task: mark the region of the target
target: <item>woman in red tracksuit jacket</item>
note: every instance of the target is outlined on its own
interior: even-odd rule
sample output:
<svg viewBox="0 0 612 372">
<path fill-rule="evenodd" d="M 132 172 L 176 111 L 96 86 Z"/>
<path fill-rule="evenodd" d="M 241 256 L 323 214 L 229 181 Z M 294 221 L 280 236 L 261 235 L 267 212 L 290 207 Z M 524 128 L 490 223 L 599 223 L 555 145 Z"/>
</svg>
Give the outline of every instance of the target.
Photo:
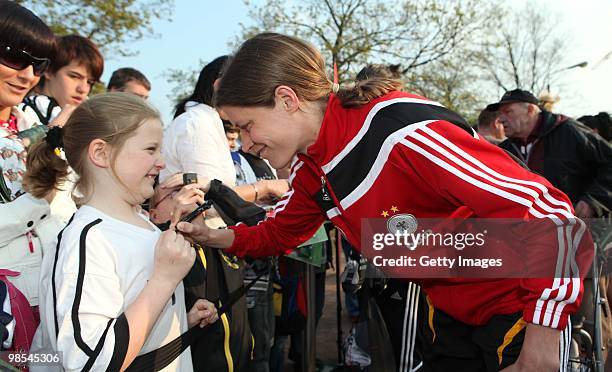
<svg viewBox="0 0 612 372">
<path fill-rule="evenodd" d="M 216 104 L 241 130 L 243 148 L 268 160 L 277 169 L 292 165 L 291 189 L 277 204 L 273 216 L 253 228 L 241 225 L 224 230 L 211 230 L 202 225 L 179 223 L 177 229 L 208 246 L 225 248 L 231 253 L 255 257 L 286 253 L 309 238 L 325 219 L 332 220 L 354 247 L 361 248 L 361 222 L 363 218 L 381 218 L 381 212 L 392 208 L 419 218 L 442 218 L 456 215 L 488 218 L 553 219 L 567 223 L 551 251 L 567 259 L 578 246 L 586 249 L 591 242 L 582 222 L 575 220 L 569 199 L 542 178 L 522 168 L 502 150 L 489 144 L 470 129 L 461 117 L 437 103 L 415 95 L 397 91 L 398 81 L 386 79 L 370 79 L 343 90 L 328 79 L 321 54 L 310 44 L 288 36 L 266 33 L 247 40 L 227 67 L 217 91 Z M 429 306 L 425 324 L 420 325 L 424 345 L 425 371 L 552 371 L 565 368 L 568 317 L 580 303 L 582 285 L 576 265 L 569 265 L 558 279 L 496 279 L 482 280 L 441 279 L 420 281 L 428 297 Z M 186 211 L 176 210 L 175 221 Z M 405 268 L 404 277 L 410 277 L 410 268 Z"/>
</svg>

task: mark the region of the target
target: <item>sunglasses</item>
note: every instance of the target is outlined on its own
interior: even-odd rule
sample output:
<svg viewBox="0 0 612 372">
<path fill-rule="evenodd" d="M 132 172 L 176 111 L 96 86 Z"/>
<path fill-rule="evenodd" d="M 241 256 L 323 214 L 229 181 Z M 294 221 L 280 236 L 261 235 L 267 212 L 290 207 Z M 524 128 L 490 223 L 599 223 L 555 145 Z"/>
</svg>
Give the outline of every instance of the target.
<svg viewBox="0 0 612 372">
<path fill-rule="evenodd" d="M 33 66 L 33 72 L 35 76 L 41 76 L 50 65 L 50 59 L 46 58 L 38 58 L 33 56 L 27 52 L 22 50 L 17 50 L 8 46 L 0 46 L 0 63 L 10 68 L 17 70 L 22 70 L 31 65 Z"/>
</svg>

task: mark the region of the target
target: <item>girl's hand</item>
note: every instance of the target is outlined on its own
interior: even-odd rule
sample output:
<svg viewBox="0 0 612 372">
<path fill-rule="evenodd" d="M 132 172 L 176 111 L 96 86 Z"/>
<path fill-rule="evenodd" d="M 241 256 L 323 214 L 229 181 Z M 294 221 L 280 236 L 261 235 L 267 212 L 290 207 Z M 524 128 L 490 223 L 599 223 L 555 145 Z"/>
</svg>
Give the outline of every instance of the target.
<svg viewBox="0 0 612 372">
<path fill-rule="evenodd" d="M 188 321 L 188 327 L 190 328 L 198 324 L 202 328 L 208 324 L 211 324 L 218 320 L 218 316 L 216 307 L 210 302 L 204 299 L 198 299 L 190 310 L 187 315 Z"/>
<path fill-rule="evenodd" d="M 194 264 L 196 255 L 195 251 L 191 246 L 184 238 L 181 234 L 177 234 L 173 229 L 162 232 L 156 246 L 154 269 L 152 277 L 168 282 L 175 287 L 186 275 Z"/>
</svg>

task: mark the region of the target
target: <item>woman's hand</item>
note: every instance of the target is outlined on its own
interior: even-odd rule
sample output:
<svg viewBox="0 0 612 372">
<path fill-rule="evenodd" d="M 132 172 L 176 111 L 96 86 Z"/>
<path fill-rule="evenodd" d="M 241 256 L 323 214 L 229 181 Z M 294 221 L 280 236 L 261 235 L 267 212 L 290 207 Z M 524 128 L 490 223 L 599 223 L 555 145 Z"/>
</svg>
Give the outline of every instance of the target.
<svg viewBox="0 0 612 372">
<path fill-rule="evenodd" d="M 194 264 L 196 255 L 195 251 L 191 246 L 184 238 L 181 234 L 177 234 L 174 230 L 168 230 L 161 233 L 160 237 L 156 245 L 154 267 L 152 278 L 156 278 L 160 281 L 165 281 L 174 288 L 186 275 Z"/>
<path fill-rule="evenodd" d="M 262 180 L 257 182 L 258 193 L 257 201 L 264 204 L 271 204 L 282 197 L 289 189 L 289 185 L 288 181 L 284 179 L 278 180 Z"/>
<path fill-rule="evenodd" d="M 205 245 L 207 241 L 211 229 L 204 223 L 204 219 L 197 218 L 190 222 L 180 222 L 180 219 L 185 215 L 193 211 L 194 207 L 187 204 L 176 204 L 172 213 L 170 229 L 175 229 L 182 234 L 189 240 Z"/>
<path fill-rule="evenodd" d="M 586 219 L 595 217 L 595 212 L 591 206 L 586 202 L 581 200 L 576 204 L 575 211 L 575 215 L 580 218 L 582 219 Z"/>
<path fill-rule="evenodd" d="M 174 188 L 183 185 L 183 173 L 176 173 L 168 178 L 167 180 L 160 184 L 160 188 Z M 210 184 L 210 180 L 202 175 L 197 175 L 197 183 L 191 185 L 198 185 L 197 187 L 205 193 L 208 191 Z"/>
<path fill-rule="evenodd" d="M 559 344 L 561 331 L 546 327 L 532 324 L 528 324 L 526 328 L 525 338 L 518 358 L 515 363 L 502 370 L 501 372 L 555 372 L 559 370 L 560 359 L 559 354 Z"/>
<path fill-rule="evenodd" d="M 174 229 L 185 236 L 185 238 L 206 246 L 214 248 L 226 248 L 231 247 L 234 241 L 234 232 L 230 229 L 211 229 L 205 224 L 203 219 L 196 219 L 191 222 L 179 222 L 181 217 L 190 212 L 190 209 L 183 205 L 177 205 L 177 206 L 173 213 L 170 228 Z"/>
<path fill-rule="evenodd" d="M 198 299 L 190 310 L 187 315 L 188 323 L 188 327 L 190 328 L 198 324 L 202 328 L 208 324 L 211 324 L 218 320 L 218 316 L 216 307 L 212 303 L 207 300 L 203 299 Z"/>
</svg>

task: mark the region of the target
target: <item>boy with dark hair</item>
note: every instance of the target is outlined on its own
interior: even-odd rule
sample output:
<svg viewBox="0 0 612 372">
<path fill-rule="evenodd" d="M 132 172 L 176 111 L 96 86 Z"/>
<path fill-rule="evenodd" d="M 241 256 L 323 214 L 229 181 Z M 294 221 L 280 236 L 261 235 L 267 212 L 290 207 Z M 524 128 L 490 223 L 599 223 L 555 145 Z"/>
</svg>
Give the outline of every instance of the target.
<svg viewBox="0 0 612 372">
<path fill-rule="evenodd" d="M 77 35 L 68 35 L 57 38 L 58 52 L 35 90 L 41 94 L 28 96 L 20 107 L 31 119 L 45 125 L 63 125 L 74 108 L 86 99 L 94 84 L 98 82 L 103 72 L 104 64 L 103 57 L 96 45 L 87 38 Z M 63 115 L 59 116 L 63 109 Z"/>
<path fill-rule="evenodd" d="M 104 64 L 103 57 L 96 45 L 90 39 L 77 35 L 57 37 L 57 52 L 49 67 L 34 90 L 38 93 L 25 98 L 23 102 L 19 107 L 30 122 L 37 123 L 49 127 L 58 126 L 62 127 L 79 104 L 86 100 L 94 84 L 98 82 L 103 72 Z M 76 205 L 70 196 L 75 178 L 71 175 L 51 203 L 51 213 L 66 224 L 76 210 Z"/>
<path fill-rule="evenodd" d="M 107 89 L 108 92 L 125 92 L 134 94 L 144 99 L 148 98 L 151 88 L 151 84 L 144 74 L 134 68 L 126 67 L 118 69 L 113 72 L 108 84 Z"/>
</svg>

